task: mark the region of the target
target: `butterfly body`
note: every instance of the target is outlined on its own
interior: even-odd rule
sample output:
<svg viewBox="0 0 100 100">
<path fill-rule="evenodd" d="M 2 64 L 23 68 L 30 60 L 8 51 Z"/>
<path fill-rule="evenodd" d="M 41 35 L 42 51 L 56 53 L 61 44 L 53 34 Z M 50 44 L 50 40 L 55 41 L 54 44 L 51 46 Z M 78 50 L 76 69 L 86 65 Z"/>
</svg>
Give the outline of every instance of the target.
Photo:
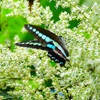
<svg viewBox="0 0 100 100">
<path fill-rule="evenodd" d="M 65 44 L 62 38 L 63 37 L 60 37 L 49 31 L 39 27 L 40 26 L 37 26 L 29 24 L 25 24 L 25 27 L 28 31 L 29 32 L 33 35 L 34 35 L 37 40 L 30 41 L 26 42 L 22 42 L 16 43 L 16 45 L 24 47 L 34 48 L 39 49 L 46 50 L 48 53 L 48 57 L 50 57 L 50 59 L 55 61 L 55 62 L 60 64 L 60 66 L 64 66 L 66 61 L 70 61 L 69 60 L 68 58 L 69 54 L 65 46 Z"/>
</svg>

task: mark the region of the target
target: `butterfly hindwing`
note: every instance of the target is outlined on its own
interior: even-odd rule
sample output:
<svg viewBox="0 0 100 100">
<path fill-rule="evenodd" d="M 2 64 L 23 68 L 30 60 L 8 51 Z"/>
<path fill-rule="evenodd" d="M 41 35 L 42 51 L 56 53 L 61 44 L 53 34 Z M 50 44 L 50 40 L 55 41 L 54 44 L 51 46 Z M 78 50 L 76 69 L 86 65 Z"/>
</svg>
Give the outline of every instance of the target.
<svg viewBox="0 0 100 100">
<path fill-rule="evenodd" d="M 59 63 L 61 65 L 59 66 L 64 66 L 65 64 L 66 59 L 62 56 L 62 54 L 57 55 L 59 54 L 54 50 L 55 51 L 49 51 L 48 54 L 48 58 L 49 56 L 52 61 L 53 59 L 55 63 Z"/>
</svg>

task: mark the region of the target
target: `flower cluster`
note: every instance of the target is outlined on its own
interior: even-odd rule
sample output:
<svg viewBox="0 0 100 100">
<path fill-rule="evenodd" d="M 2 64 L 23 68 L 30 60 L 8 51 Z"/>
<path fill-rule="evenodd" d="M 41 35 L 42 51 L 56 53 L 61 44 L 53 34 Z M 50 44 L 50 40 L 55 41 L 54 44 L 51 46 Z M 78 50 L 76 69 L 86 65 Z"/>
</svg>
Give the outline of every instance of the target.
<svg viewBox="0 0 100 100">
<path fill-rule="evenodd" d="M 59 100 L 94 100 L 99 100 L 100 92 L 99 93 L 100 87 L 100 34 L 100 5 L 96 2 L 94 3 L 89 7 L 85 5 L 79 6 L 78 4 L 79 0 L 74 1 L 72 0 L 54 0 L 56 3 L 55 8 L 56 6 L 56 10 L 59 6 L 63 7 L 61 8 L 70 7 L 71 11 L 70 14 L 66 11 L 60 13 L 58 22 L 50 19 L 53 17 L 53 14 L 49 7 L 43 8 L 40 4 L 39 2 L 35 1 L 34 2 L 31 13 L 30 12 L 28 8 L 28 1 L 26 0 L 23 3 L 23 0 L 3 0 L 0 4 L 4 4 L 2 6 L 3 9 L 9 9 L 12 11 L 6 15 L 6 17 L 11 16 L 22 16 L 26 18 L 27 22 L 37 25 L 39 25 L 44 24 L 48 30 L 49 30 L 58 35 L 59 35 L 63 36 L 67 44 L 66 43 L 66 48 L 67 48 L 70 54 L 70 58 L 71 64 L 73 66 L 69 66 L 67 62 L 65 66 L 66 67 L 61 67 L 57 64 L 53 67 L 50 60 L 46 55 L 48 54 L 45 51 L 33 49 L 19 47 L 15 47 L 15 48 L 12 53 L 9 47 L 10 47 L 10 43 L 8 42 L 4 45 L 0 44 L 0 88 L 1 90 L 5 90 L 6 88 L 10 87 L 11 90 L 7 91 L 6 95 L 13 96 L 10 98 L 15 98 L 15 97 L 24 99 L 25 100 L 56 100 L 57 97 L 58 99 Z M 75 26 L 71 28 L 71 22 L 78 22 L 77 26 Z M 13 39 L 15 39 L 15 43 L 20 41 L 18 36 L 17 36 Z M 51 0 L 47 0 L 51 2 L 53 1 Z"/>
</svg>

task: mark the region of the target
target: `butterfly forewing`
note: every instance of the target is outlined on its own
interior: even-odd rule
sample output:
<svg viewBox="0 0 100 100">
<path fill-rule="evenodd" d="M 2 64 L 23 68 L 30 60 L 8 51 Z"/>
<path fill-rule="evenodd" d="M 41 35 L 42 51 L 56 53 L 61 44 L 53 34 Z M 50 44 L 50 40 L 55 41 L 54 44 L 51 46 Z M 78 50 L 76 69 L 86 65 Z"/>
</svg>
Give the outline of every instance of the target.
<svg viewBox="0 0 100 100">
<path fill-rule="evenodd" d="M 62 54 L 57 55 L 59 54 L 54 50 L 53 51 L 49 51 L 48 54 L 48 58 L 49 56 L 51 60 L 55 60 L 53 61 L 60 64 L 60 66 L 64 66 L 66 61 L 66 60 L 62 55 Z"/>
<path fill-rule="evenodd" d="M 17 47 L 18 46 L 24 47 L 33 48 L 39 49 L 46 50 L 50 49 L 45 46 L 47 45 L 43 45 L 37 41 L 33 41 L 35 40 L 31 41 L 27 41 L 16 43 Z"/>
<path fill-rule="evenodd" d="M 57 45 L 58 43 L 58 46 L 57 46 L 61 51 L 64 55 L 65 57 L 68 56 L 69 56 L 69 54 L 61 38 L 56 35 L 53 33 L 38 26 L 33 25 L 29 24 L 25 24 L 25 28 L 32 34 L 37 38 L 39 39 L 37 40 L 40 40 L 44 43 L 53 42 L 54 46 L 56 42 Z"/>
<path fill-rule="evenodd" d="M 52 42 L 48 43 L 45 45 L 41 44 L 43 43 L 38 42 L 38 40 L 30 40 L 32 41 L 27 41 L 16 43 L 15 45 L 23 47 L 33 48 L 45 50 L 50 51 L 55 49 L 56 48 Z"/>
</svg>

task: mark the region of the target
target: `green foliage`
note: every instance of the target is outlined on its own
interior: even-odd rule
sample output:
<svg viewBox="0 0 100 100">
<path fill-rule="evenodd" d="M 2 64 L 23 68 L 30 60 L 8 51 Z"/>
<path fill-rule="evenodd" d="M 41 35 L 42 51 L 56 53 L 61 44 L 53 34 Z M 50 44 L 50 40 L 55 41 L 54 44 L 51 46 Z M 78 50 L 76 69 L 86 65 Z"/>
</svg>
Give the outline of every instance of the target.
<svg viewBox="0 0 100 100">
<path fill-rule="evenodd" d="M 51 1 L 51 2 L 47 0 L 44 1 L 42 0 L 40 2 L 42 6 L 46 8 L 48 6 L 49 6 L 51 11 L 53 12 L 53 15 L 51 19 L 52 20 L 56 21 L 55 22 L 59 20 L 59 17 L 60 13 L 65 11 L 69 13 L 71 13 L 71 11 L 70 7 L 66 8 L 62 8 L 60 5 L 57 9 L 55 6 L 56 6 L 56 2 L 55 1 Z"/>
<path fill-rule="evenodd" d="M 2 34 L 0 38 L 0 43 L 6 42 L 4 41 L 7 39 L 9 39 L 13 41 L 14 36 L 17 34 L 21 33 L 21 29 L 22 29 L 24 23 L 26 23 L 25 19 L 23 17 L 19 16 L 13 16 L 15 17 L 11 16 L 7 17 L 5 16 L 11 12 L 9 9 L 4 9 L 2 12 L 1 20 L 2 30 L 1 29 L 2 33 L 0 34 Z"/>
</svg>

